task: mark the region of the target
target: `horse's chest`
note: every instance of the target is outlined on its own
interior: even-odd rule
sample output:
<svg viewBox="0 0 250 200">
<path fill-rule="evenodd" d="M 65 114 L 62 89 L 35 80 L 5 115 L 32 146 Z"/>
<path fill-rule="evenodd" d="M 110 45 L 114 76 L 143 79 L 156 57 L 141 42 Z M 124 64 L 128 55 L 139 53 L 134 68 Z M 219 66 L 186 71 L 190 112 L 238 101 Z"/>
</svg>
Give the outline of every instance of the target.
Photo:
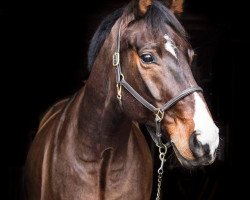
<svg viewBox="0 0 250 200">
<path fill-rule="evenodd" d="M 144 168 L 133 165 L 121 173 L 117 172 L 110 173 L 110 175 L 108 175 L 106 191 L 106 199 L 111 199 L 109 200 L 116 199 L 143 199 L 141 200 L 149 199 L 151 191 L 151 172 L 150 168 Z"/>
<path fill-rule="evenodd" d="M 150 199 L 151 192 L 152 178 L 152 166 L 151 159 L 146 157 L 138 151 L 133 152 L 130 156 L 120 157 L 119 162 L 115 161 L 114 163 L 112 160 L 114 158 L 111 153 L 107 153 L 105 159 L 99 163 L 91 163 L 85 164 L 84 168 L 75 175 L 76 171 L 69 176 L 69 173 L 67 173 L 67 179 L 65 175 L 59 177 L 64 179 L 57 183 L 57 186 L 59 186 L 60 194 L 66 194 L 63 199 L 67 199 L 70 195 L 72 199 L 107 200 L 146 200 Z M 63 188 L 62 185 L 63 181 L 66 185 Z"/>
<path fill-rule="evenodd" d="M 124 199 L 145 200 L 150 198 L 151 190 L 151 180 L 152 182 L 151 175 L 151 167 L 145 165 L 145 167 L 142 162 L 138 165 L 129 163 L 127 166 L 127 168 L 121 171 L 117 170 L 112 171 L 108 174 L 107 179 L 105 191 L 105 199 L 115 200 L 116 199 Z"/>
<path fill-rule="evenodd" d="M 145 148 L 138 148 L 138 146 L 129 146 L 128 151 L 128 156 L 120 158 L 120 162 L 114 163 L 110 163 L 109 170 L 108 168 L 105 180 L 106 181 L 104 191 L 105 195 L 105 199 L 113 200 L 116 199 L 122 199 L 145 200 L 150 199 L 152 182 L 152 162 L 150 153 L 146 144 L 139 146 Z"/>
</svg>

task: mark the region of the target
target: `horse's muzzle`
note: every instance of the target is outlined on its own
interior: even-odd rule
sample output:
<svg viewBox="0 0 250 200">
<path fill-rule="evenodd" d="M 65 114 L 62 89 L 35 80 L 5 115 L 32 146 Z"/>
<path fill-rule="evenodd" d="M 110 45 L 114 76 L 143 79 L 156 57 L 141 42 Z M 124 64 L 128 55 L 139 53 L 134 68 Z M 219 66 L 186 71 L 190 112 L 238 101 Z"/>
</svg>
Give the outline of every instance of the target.
<svg viewBox="0 0 250 200">
<path fill-rule="evenodd" d="M 209 146 L 208 144 L 202 145 L 197 139 L 195 133 L 193 133 L 190 138 L 189 145 L 194 158 L 193 160 L 189 160 L 183 157 L 178 150 L 174 143 L 172 143 L 173 148 L 177 157 L 179 161 L 183 166 L 187 168 L 191 168 L 201 166 L 208 165 L 212 164 L 215 160 L 216 156 L 216 152 L 215 152 L 211 155 Z"/>
</svg>

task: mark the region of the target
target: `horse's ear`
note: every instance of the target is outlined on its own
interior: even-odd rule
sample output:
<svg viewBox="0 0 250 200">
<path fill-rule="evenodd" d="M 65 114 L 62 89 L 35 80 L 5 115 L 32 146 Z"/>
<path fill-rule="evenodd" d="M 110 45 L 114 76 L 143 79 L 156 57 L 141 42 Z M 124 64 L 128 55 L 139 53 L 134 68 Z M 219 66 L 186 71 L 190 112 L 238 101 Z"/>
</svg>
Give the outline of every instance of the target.
<svg viewBox="0 0 250 200">
<path fill-rule="evenodd" d="M 182 13 L 183 11 L 183 6 L 184 0 L 165 0 L 166 3 L 168 7 L 173 13 L 178 15 Z"/>
<path fill-rule="evenodd" d="M 140 16 L 144 16 L 152 4 L 153 0 L 135 0 L 135 4 L 137 5 L 135 5 L 137 8 L 137 12 L 138 10 L 137 14 Z"/>
</svg>

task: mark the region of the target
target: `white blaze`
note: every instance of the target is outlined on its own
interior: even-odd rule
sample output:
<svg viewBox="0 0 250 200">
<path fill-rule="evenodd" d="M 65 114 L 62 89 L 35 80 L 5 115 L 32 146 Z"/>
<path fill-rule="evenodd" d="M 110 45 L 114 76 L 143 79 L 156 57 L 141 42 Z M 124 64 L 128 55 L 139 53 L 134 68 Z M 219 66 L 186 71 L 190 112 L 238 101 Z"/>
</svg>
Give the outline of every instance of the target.
<svg viewBox="0 0 250 200">
<path fill-rule="evenodd" d="M 176 51 L 175 52 L 176 47 L 174 42 L 169 36 L 165 34 L 164 37 L 166 41 L 165 45 L 164 45 L 166 50 L 170 53 L 176 58 L 177 58 Z"/>
<path fill-rule="evenodd" d="M 219 134 L 218 136 L 219 131 L 218 127 L 215 125 L 207 109 L 205 104 L 201 98 L 197 93 L 194 93 L 195 101 L 195 107 L 194 120 L 195 128 L 194 130 L 198 132 L 197 139 L 203 145 L 208 144 L 210 148 L 210 154 L 213 155 L 216 148 L 218 147 L 219 143 Z"/>
</svg>

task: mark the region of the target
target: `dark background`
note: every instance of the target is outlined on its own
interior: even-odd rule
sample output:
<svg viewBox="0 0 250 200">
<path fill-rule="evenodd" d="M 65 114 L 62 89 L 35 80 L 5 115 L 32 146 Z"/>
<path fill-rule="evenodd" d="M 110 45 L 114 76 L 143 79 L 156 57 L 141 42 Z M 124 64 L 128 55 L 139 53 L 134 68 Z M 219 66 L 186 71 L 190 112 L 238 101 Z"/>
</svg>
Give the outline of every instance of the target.
<svg viewBox="0 0 250 200">
<path fill-rule="evenodd" d="M 66 3 L 51 1 L 16 2 L 10 1 L 0 3 L 0 46 L 1 94 L 1 129 L 1 185 L 3 199 L 22 200 L 20 188 L 23 167 L 28 149 L 36 130 L 39 120 L 48 107 L 58 100 L 72 94 L 83 85 L 83 81 L 89 76 L 86 69 L 87 59 L 87 50 L 91 37 L 104 16 L 130 0 L 91 0 L 90 5 L 85 5 L 85 0 L 81 3 Z M 192 171 L 181 168 L 170 151 L 169 155 L 163 184 L 163 199 L 180 199 L 184 200 L 209 199 L 222 199 L 236 195 L 239 199 L 247 190 L 241 180 L 246 180 L 247 170 L 248 129 L 249 125 L 247 111 L 247 84 L 249 49 L 249 27 L 247 6 L 243 2 L 239 4 L 225 0 L 186 0 L 184 13 L 181 20 L 189 35 L 190 41 L 198 56 L 192 67 L 195 76 L 205 91 L 205 96 L 215 120 L 220 129 L 221 145 L 217 161 L 211 166 L 203 167 Z M 156 168 L 159 164 L 156 156 L 155 160 Z M 245 113 L 246 117 L 242 117 L 241 113 Z M 154 193 L 156 184 L 156 179 L 154 185 Z"/>
</svg>

